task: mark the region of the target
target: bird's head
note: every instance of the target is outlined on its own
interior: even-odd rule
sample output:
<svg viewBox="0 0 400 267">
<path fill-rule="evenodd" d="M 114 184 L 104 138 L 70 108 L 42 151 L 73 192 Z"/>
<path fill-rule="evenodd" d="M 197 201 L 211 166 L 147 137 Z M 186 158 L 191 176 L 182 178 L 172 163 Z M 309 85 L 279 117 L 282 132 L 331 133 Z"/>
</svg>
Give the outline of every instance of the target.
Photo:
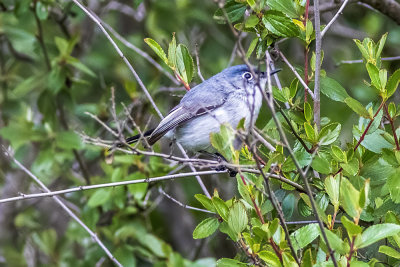
<svg viewBox="0 0 400 267">
<path fill-rule="evenodd" d="M 227 68 L 219 74 L 232 85 L 233 85 L 234 89 L 254 88 L 258 83 L 263 89 L 265 85 L 268 77 L 266 72 L 259 71 L 254 67 L 252 72 L 247 65 L 238 65 Z M 272 75 L 281 70 L 277 69 L 278 70 L 271 70 L 270 75 Z"/>
</svg>

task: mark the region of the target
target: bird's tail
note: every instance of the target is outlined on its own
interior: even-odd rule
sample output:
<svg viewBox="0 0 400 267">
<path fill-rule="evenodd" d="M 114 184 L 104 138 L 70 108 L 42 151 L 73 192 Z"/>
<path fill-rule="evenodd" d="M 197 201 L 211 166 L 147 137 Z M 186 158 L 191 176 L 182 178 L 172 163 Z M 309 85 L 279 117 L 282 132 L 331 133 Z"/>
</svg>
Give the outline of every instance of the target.
<svg viewBox="0 0 400 267">
<path fill-rule="evenodd" d="M 143 135 L 140 134 L 129 137 L 125 139 L 125 141 L 127 144 L 131 144 L 135 143 L 140 140 L 138 139 L 145 138 L 151 135 L 155 129 L 151 129 L 143 133 Z M 114 147 L 120 148 L 124 146 L 124 144 L 122 143 L 117 143 L 112 147 L 108 149 L 108 151 L 112 151 L 116 148 Z"/>
<path fill-rule="evenodd" d="M 141 138 L 145 138 L 151 135 L 155 129 L 150 129 L 152 130 L 149 130 L 143 133 L 143 135 L 139 134 L 137 134 L 137 135 L 126 138 L 125 141 L 128 144 L 132 144 L 136 142 Z"/>
</svg>

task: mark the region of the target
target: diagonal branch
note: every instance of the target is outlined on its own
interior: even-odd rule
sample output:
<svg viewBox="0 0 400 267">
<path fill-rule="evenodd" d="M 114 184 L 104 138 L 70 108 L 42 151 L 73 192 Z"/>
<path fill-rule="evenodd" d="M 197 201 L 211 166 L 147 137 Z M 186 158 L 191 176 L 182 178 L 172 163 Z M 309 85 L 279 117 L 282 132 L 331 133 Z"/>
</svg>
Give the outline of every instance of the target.
<svg viewBox="0 0 400 267">
<path fill-rule="evenodd" d="M 122 265 L 113 255 L 102 242 L 95 233 L 76 216 L 63 202 L 58 196 L 51 195 L 53 198 L 69 216 L 79 224 L 83 228 L 87 231 L 92 238 L 102 249 L 107 255 L 110 259 L 112 261 L 118 266 L 122 267 Z M 52 193 L 40 179 L 38 178 L 23 165 L 13 156 L 11 151 L 7 150 L 6 148 L 2 146 L 2 149 L 5 155 L 11 160 L 24 172 L 34 180 L 38 184 L 49 194 Z"/>
</svg>

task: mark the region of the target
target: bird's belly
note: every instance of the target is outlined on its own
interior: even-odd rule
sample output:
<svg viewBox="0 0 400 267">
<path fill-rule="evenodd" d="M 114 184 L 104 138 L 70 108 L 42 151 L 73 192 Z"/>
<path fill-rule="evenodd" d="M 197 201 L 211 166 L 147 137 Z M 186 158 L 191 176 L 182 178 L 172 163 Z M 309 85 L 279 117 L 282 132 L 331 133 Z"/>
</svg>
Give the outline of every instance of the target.
<svg viewBox="0 0 400 267">
<path fill-rule="evenodd" d="M 205 114 L 189 121 L 180 126 L 175 129 L 175 139 L 186 149 L 193 151 L 200 151 L 202 150 L 210 152 L 215 152 L 210 142 L 210 133 L 219 133 L 221 124 L 226 123 L 230 124 L 235 130 L 241 118 L 245 118 L 246 122 L 246 128 L 248 127 L 250 120 L 250 112 L 247 105 L 244 103 L 236 103 L 233 108 L 226 107 L 217 109 L 207 114 Z"/>
</svg>

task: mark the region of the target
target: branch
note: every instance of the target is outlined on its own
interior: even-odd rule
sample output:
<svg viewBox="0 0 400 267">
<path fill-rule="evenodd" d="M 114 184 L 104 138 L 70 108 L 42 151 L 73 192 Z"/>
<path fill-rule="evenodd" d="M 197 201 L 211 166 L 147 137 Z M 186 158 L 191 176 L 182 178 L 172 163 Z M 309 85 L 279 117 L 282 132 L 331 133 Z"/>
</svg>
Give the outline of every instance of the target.
<svg viewBox="0 0 400 267">
<path fill-rule="evenodd" d="M 112 261 L 118 266 L 122 267 L 122 265 L 113 255 L 101 241 L 94 232 L 79 219 L 63 202 L 59 197 L 52 195 L 53 199 L 58 203 L 65 212 L 83 228 L 88 232 L 91 237 L 102 249 L 107 255 L 110 259 Z M 10 153 L 12 152 L 8 150 L 2 145 L 2 149 L 5 155 L 11 160 L 24 172 L 29 176 L 47 192 L 48 195 L 52 193 L 40 179 L 38 178 L 23 165 Z M 47 193 L 42 193 L 45 194 Z"/>
<path fill-rule="evenodd" d="M 343 64 L 356 64 L 365 62 L 361 59 L 357 60 L 343 60 L 337 63 L 336 66 L 339 66 Z M 381 58 L 381 61 L 393 61 L 400 60 L 400 56 L 396 56 L 394 57 L 387 57 Z"/>
<path fill-rule="evenodd" d="M 167 194 L 160 186 L 158 190 L 160 194 L 164 195 L 164 196 L 180 206 L 186 209 L 198 211 L 206 213 L 215 214 L 214 212 L 204 209 L 202 209 L 190 206 L 182 203 L 174 198 L 168 194 Z"/>
<path fill-rule="evenodd" d="M 296 77 L 307 91 L 311 96 L 313 100 L 315 99 L 314 92 L 312 91 L 301 77 L 294 67 L 290 63 L 280 50 L 278 50 L 278 52 L 280 56 L 286 64 L 292 71 L 295 75 Z"/>
<path fill-rule="evenodd" d="M 338 11 L 328 24 L 326 26 L 321 33 L 321 38 L 323 38 L 323 37 L 327 31 L 332 25 L 336 20 L 342 12 L 346 5 L 348 4 L 349 0 L 345 0 L 342 5 Z"/>
<path fill-rule="evenodd" d="M 379 11 L 383 14 L 387 16 L 400 25 L 400 3 L 399 3 L 394 0 L 359 0 L 359 1 L 368 5 Z"/>
<path fill-rule="evenodd" d="M 321 58 L 321 44 L 322 38 L 320 28 L 320 17 L 319 4 L 319 0 L 314 0 L 314 18 L 315 24 L 314 22 L 315 38 L 315 62 L 314 89 L 314 95 L 315 93 L 314 102 L 314 121 L 316 124 L 319 131 L 320 129 L 320 125 L 321 121 L 320 114 L 320 80 Z"/>
<path fill-rule="evenodd" d="M 180 173 L 171 175 L 167 175 L 158 177 L 141 179 L 136 180 L 132 180 L 117 182 L 100 184 L 92 185 L 81 186 L 73 188 L 61 190 L 53 191 L 45 190 L 48 191 L 43 193 L 25 194 L 21 194 L 20 196 L 11 198 L 3 199 L 0 200 L 0 203 L 5 203 L 20 200 L 36 198 L 51 197 L 64 194 L 81 191 L 94 189 L 111 187 L 129 185 L 133 184 L 146 183 L 156 182 L 166 180 L 170 180 L 180 178 L 193 176 L 198 175 L 206 175 L 226 173 L 226 171 L 218 171 L 212 170 L 214 171 L 204 171 L 184 173 Z"/>
</svg>

